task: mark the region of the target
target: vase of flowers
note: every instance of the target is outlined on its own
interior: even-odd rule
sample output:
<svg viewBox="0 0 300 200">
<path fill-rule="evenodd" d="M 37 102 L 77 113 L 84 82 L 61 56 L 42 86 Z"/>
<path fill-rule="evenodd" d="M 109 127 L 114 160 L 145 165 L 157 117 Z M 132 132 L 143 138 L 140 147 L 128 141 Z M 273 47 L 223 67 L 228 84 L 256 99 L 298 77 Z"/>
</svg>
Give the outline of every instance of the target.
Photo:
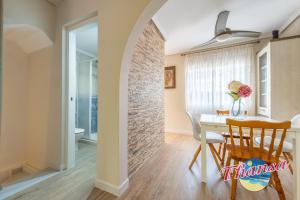
<svg viewBox="0 0 300 200">
<path fill-rule="evenodd" d="M 232 107 L 231 109 L 231 113 L 233 116 L 237 116 L 241 114 L 242 114 L 241 107 L 241 99 L 249 97 L 252 93 L 252 90 L 250 86 L 242 83 L 239 81 L 231 81 L 228 85 L 229 92 L 227 93 L 232 97 L 233 101 Z"/>
</svg>

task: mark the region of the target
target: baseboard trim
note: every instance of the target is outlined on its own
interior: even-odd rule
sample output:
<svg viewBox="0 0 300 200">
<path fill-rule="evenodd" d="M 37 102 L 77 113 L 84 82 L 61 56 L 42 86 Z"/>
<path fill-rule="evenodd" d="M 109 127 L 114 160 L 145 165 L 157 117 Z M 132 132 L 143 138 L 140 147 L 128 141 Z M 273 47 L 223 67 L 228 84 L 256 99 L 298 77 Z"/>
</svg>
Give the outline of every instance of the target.
<svg viewBox="0 0 300 200">
<path fill-rule="evenodd" d="M 95 183 L 95 187 L 100 189 L 106 192 L 108 192 L 118 197 L 119 197 L 128 189 L 129 185 L 129 179 L 126 179 L 120 186 L 116 186 L 104 181 L 96 179 Z"/>
<path fill-rule="evenodd" d="M 181 135 L 193 135 L 192 131 L 186 130 L 172 129 L 167 129 L 166 128 L 165 133 L 183 134 Z"/>
<path fill-rule="evenodd" d="M 24 169 L 22 170 L 30 174 L 38 173 L 38 172 L 42 170 L 39 169 L 34 167 L 34 166 L 27 164 L 29 163 L 24 163 L 22 168 Z"/>
</svg>

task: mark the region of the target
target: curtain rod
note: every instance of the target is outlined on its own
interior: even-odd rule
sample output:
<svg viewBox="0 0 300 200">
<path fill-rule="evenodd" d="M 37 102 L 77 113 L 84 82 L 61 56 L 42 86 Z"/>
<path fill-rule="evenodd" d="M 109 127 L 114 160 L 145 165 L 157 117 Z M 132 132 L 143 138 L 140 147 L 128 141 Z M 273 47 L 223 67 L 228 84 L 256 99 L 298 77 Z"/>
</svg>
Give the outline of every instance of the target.
<svg viewBox="0 0 300 200">
<path fill-rule="evenodd" d="M 192 51 L 188 51 L 188 52 L 181 53 L 181 56 L 183 56 L 199 53 L 210 51 L 221 49 L 224 49 L 233 47 L 246 45 L 251 44 L 255 44 L 260 43 L 260 39 L 258 40 L 252 41 L 239 43 L 228 45 L 221 46 L 217 47 L 213 47 L 205 49 L 201 49 Z"/>
</svg>

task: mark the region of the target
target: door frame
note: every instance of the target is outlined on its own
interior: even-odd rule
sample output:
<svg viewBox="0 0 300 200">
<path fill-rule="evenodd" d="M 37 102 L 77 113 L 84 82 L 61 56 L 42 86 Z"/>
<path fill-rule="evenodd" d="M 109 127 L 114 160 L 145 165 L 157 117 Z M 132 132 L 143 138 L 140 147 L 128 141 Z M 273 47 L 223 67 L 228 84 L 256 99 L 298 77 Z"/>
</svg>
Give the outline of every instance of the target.
<svg viewBox="0 0 300 200">
<path fill-rule="evenodd" d="M 70 115 L 71 110 L 70 109 L 71 100 L 72 96 L 70 94 L 70 86 L 69 82 L 70 78 L 69 59 L 69 33 L 78 28 L 91 23 L 96 22 L 98 26 L 98 39 L 99 37 L 99 25 L 98 16 L 97 12 L 94 12 L 89 15 L 85 17 L 78 19 L 64 25 L 62 31 L 62 52 L 61 56 L 62 56 L 61 62 L 62 67 L 61 69 L 62 75 L 61 98 L 61 106 L 62 104 L 61 113 L 61 136 L 60 169 L 61 170 L 69 169 L 75 166 L 75 142 L 73 146 L 71 141 L 75 141 L 75 135 L 71 128 L 71 121 L 72 119 Z M 75 122 L 75 116 L 74 118 L 74 124 Z"/>
</svg>

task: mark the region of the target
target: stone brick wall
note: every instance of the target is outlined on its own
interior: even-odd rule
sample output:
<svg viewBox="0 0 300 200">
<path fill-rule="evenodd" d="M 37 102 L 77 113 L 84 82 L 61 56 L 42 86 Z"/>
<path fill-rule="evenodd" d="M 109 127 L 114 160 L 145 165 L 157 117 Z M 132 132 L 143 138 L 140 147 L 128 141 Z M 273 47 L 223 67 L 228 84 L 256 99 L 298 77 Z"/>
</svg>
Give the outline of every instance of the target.
<svg viewBox="0 0 300 200">
<path fill-rule="evenodd" d="M 159 149 L 164 142 L 164 59 L 164 41 L 154 23 L 150 21 L 139 38 L 133 55 L 131 65 L 129 69 L 129 100 L 128 123 L 128 165 L 129 175 L 136 171 L 139 167 Z"/>
</svg>

